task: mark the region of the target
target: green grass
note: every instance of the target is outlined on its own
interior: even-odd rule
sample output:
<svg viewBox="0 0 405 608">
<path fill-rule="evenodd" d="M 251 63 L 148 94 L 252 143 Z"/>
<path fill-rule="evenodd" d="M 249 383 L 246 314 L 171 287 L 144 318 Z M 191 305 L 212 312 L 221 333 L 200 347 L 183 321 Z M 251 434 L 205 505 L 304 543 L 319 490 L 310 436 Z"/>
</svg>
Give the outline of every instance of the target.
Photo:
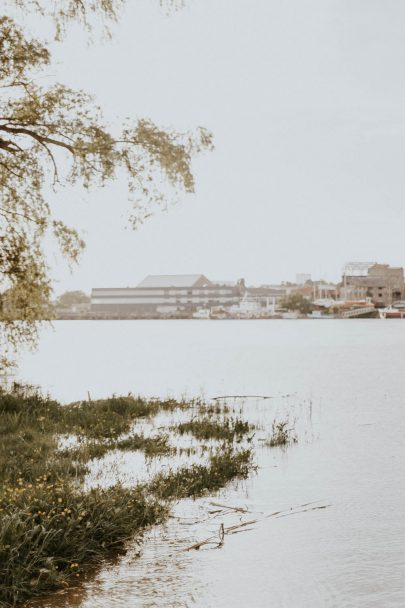
<svg viewBox="0 0 405 608">
<path fill-rule="evenodd" d="M 272 427 L 272 435 L 265 441 L 264 446 L 270 447 L 285 446 L 297 442 L 297 438 L 295 433 L 294 424 L 291 423 L 289 419 L 278 421 L 274 420 Z"/>
<path fill-rule="evenodd" d="M 229 406 L 225 403 L 216 402 L 211 404 L 199 403 L 198 410 L 199 414 L 204 415 L 215 415 L 228 414 L 231 410 Z"/>
<path fill-rule="evenodd" d="M 248 449 L 240 451 L 234 451 L 231 447 L 219 451 L 210 457 L 208 465 L 194 464 L 188 467 L 182 467 L 176 471 L 158 474 L 148 485 L 149 490 L 158 498 L 165 499 L 177 499 L 189 497 L 195 498 L 211 492 L 215 492 L 222 488 L 230 481 L 234 479 L 246 479 L 253 468 L 253 457 L 252 450 Z"/>
<path fill-rule="evenodd" d="M 212 439 L 228 441 L 232 442 L 234 440 L 242 437 L 255 428 L 247 422 L 239 418 L 234 419 L 225 417 L 221 420 L 205 417 L 198 419 L 194 419 L 190 421 L 177 424 L 172 429 L 182 435 L 186 433 L 190 433 L 196 438 L 200 440 L 208 440 Z"/>
<path fill-rule="evenodd" d="M 122 551 L 128 539 L 140 538 L 142 531 L 145 527 L 162 521 L 167 513 L 167 507 L 145 494 L 142 488 L 126 489 L 118 485 L 107 489 L 95 489 L 84 493 L 63 482 L 52 484 L 44 478 L 26 486 L 22 481 L 16 486 L 5 486 L 0 502 L 1 516 L 0 539 L 0 605 L 15 605 L 23 600 L 50 592 L 80 578 L 85 571 L 101 563 L 107 554 Z"/>
<path fill-rule="evenodd" d="M 172 501 L 187 497 L 197 497 L 220 489 L 233 479 L 246 478 L 253 467 L 251 450 L 236 451 L 226 444 L 214 454 L 206 465 L 198 464 L 159 474 L 141 486 L 126 489 L 120 483 L 108 488 L 83 489 L 83 481 L 90 459 L 100 458 L 111 450 L 142 450 L 147 457 L 177 453 L 164 431 L 154 438 L 135 433 L 133 427 L 138 419 L 151 418 L 161 411 L 187 410 L 194 411 L 202 403 L 170 400 L 149 400 L 131 396 L 106 399 L 63 406 L 31 389 L 17 386 L 12 393 L 0 392 L 0 606 L 12 606 L 81 580 L 85 573 L 101 565 L 105 558 L 125 550 L 128 540 L 141 540 L 143 529 L 166 519 Z M 244 434 L 251 427 L 241 420 L 209 422 L 207 417 L 199 430 L 194 421 L 194 431 L 202 441 L 207 438 L 229 439 Z M 60 437 L 74 435 L 79 441 L 70 448 L 59 449 Z M 208 447 L 203 442 L 192 448 L 203 451 Z"/>
<path fill-rule="evenodd" d="M 64 457 L 78 463 L 85 463 L 90 460 L 102 458 L 107 453 L 113 450 L 128 451 L 143 451 L 147 457 L 154 457 L 164 455 L 168 455 L 176 452 L 176 448 L 172 448 L 169 443 L 167 435 L 161 435 L 153 437 L 146 437 L 142 434 L 133 434 L 123 439 L 117 440 L 97 440 L 93 439 L 81 441 L 78 446 L 70 448 L 66 448 L 60 451 L 59 457 Z"/>
<path fill-rule="evenodd" d="M 172 411 L 176 409 L 186 409 L 190 404 L 173 400 L 160 401 L 156 400 L 148 400 L 138 397 L 129 396 L 127 397 L 115 397 L 89 402 L 80 402 L 64 407 L 63 416 L 60 422 L 61 429 L 65 428 L 71 432 L 90 438 L 116 438 L 125 433 L 129 432 L 134 422 L 139 419 L 150 418 L 162 411 Z"/>
<path fill-rule="evenodd" d="M 166 438 L 152 439 L 135 434 L 122 441 L 119 436 L 130 432 L 135 422 L 140 419 L 150 418 L 162 411 L 170 411 L 195 407 L 193 402 L 170 400 L 149 400 L 134 396 L 116 397 L 90 402 L 85 401 L 64 406 L 49 398 L 41 396 L 38 392 L 29 388 L 17 386 L 12 393 L 0 392 L 0 478 L 11 481 L 21 477 L 28 481 L 32 481 L 42 474 L 45 465 L 49 463 L 51 471 L 57 476 L 82 477 L 87 470 L 83 463 L 91 458 L 100 457 L 111 449 L 143 449 L 148 455 L 169 453 L 170 449 Z M 76 449 L 56 452 L 58 435 L 74 434 L 83 440 Z"/>
<path fill-rule="evenodd" d="M 142 450 L 145 454 L 145 455 L 150 457 L 162 455 L 168 455 L 176 452 L 176 449 L 170 446 L 168 436 L 164 434 L 153 437 L 145 437 L 141 434 L 135 434 L 127 438 L 121 440 L 116 443 L 116 449 L 125 451 Z"/>
</svg>

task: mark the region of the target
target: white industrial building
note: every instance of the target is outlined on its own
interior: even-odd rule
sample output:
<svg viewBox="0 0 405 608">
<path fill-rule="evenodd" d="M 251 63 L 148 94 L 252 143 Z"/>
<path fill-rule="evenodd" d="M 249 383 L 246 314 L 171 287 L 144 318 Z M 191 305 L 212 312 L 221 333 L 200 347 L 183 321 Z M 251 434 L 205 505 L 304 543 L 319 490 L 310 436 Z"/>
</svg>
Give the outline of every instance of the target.
<svg viewBox="0 0 405 608">
<path fill-rule="evenodd" d="M 201 274 L 194 275 L 149 275 L 135 287 L 117 288 L 93 288 L 91 294 L 91 310 L 96 313 L 132 315 L 168 314 L 178 312 L 191 312 L 199 308 L 218 306 L 231 306 L 239 302 L 241 295 L 241 287 L 236 284 L 222 284 L 214 283 Z"/>
</svg>

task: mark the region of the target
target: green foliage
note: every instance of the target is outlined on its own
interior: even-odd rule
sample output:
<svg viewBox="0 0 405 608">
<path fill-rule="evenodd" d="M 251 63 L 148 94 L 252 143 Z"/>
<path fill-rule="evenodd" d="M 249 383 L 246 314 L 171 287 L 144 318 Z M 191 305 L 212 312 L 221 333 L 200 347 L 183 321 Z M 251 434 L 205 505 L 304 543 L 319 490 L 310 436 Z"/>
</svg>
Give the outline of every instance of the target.
<svg viewBox="0 0 405 608">
<path fill-rule="evenodd" d="M 23 341 L 34 342 L 37 328 L 35 321 L 52 318 L 52 310 L 49 304 L 52 289 L 43 247 L 44 236 L 52 234 L 63 256 L 71 263 L 76 263 L 85 244 L 75 229 L 66 225 L 55 216 L 46 196 L 46 189 L 78 184 L 87 189 L 106 184 L 125 174 L 134 207 L 130 220 L 135 227 L 150 215 L 154 207 L 167 205 L 166 198 L 159 186 L 163 178 L 171 185 L 174 195 L 179 189 L 188 192 L 195 190 L 191 164 L 194 155 L 213 146 L 211 135 L 201 127 L 194 133 L 180 133 L 158 127 L 148 117 L 110 126 L 93 98 L 87 92 L 74 90 L 60 83 L 47 85 L 45 75 L 51 64 L 50 50 L 43 41 L 31 38 L 16 20 L 15 6 L 46 18 L 51 17 L 55 20 L 57 35 L 62 35 L 69 22 L 77 20 L 89 28 L 97 16 L 108 22 L 117 18 L 122 0 L 9 0 L 0 15 L 0 87 L 2 91 L 0 99 L 0 215 L 3 220 L 0 230 L 0 338 L 3 349 L 8 342 L 16 348 Z"/>
<path fill-rule="evenodd" d="M 313 307 L 311 302 L 301 294 L 291 294 L 281 300 L 280 305 L 283 308 L 285 308 L 290 311 L 296 311 L 305 314 L 312 312 Z"/>
<path fill-rule="evenodd" d="M 62 308 L 68 308 L 74 305 L 81 304 L 90 304 L 90 297 L 81 291 L 67 291 L 59 296 L 56 302 L 56 306 Z"/>
</svg>

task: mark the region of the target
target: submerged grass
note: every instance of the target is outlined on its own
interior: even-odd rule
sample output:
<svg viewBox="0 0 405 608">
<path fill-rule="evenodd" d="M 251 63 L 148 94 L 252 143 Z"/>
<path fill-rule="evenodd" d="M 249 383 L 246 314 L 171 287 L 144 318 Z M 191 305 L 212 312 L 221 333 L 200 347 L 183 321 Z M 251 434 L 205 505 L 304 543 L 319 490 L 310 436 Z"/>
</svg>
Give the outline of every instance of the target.
<svg viewBox="0 0 405 608">
<path fill-rule="evenodd" d="M 41 475 L 46 464 L 50 464 L 50 471 L 57 477 L 81 477 L 87 470 L 83 463 L 90 458 L 99 457 L 112 449 L 144 449 L 148 454 L 169 453 L 169 447 L 166 439 L 153 440 L 137 434 L 127 440 L 120 441 L 121 434 L 129 433 L 136 420 L 150 418 L 162 411 L 170 411 L 194 407 L 194 402 L 148 399 L 133 396 L 117 397 L 89 402 L 83 402 L 62 406 L 56 401 L 41 395 L 35 390 L 17 385 L 12 393 L 0 392 L 0 436 L 2 440 L 0 447 L 0 478 L 11 481 L 21 477 L 28 481 L 34 480 Z M 56 456 L 58 435 L 73 434 L 86 441 L 74 450 L 63 450 Z"/>
<path fill-rule="evenodd" d="M 166 433 L 151 437 L 133 433 L 128 435 L 137 419 L 151 417 L 162 411 L 181 409 L 195 411 L 196 402 L 147 400 L 139 397 L 128 396 L 62 406 L 55 401 L 25 387 L 16 387 L 12 393 L 0 393 L 0 606 L 11 606 L 60 588 L 80 579 L 87 570 L 101 564 L 108 555 L 125 550 L 127 539 L 140 539 L 145 527 L 163 521 L 169 512 L 171 501 L 217 491 L 233 479 L 247 477 L 252 467 L 252 450 L 235 451 L 227 443 L 211 457 L 207 464 L 196 464 L 166 473 L 160 473 L 147 483 L 126 489 L 118 483 L 112 487 L 84 490 L 82 483 L 91 459 L 100 457 L 110 450 L 141 450 L 149 457 L 173 452 Z M 248 431 L 249 425 L 241 420 L 221 423 L 221 434 L 217 423 L 210 425 L 204 420 L 205 431 L 193 429 L 201 439 L 214 437 L 227 440 Z M 60 436 L 77 436 L 78 442 L 69 448 L 59 449 Z"/>
<path fill-rule="evenodd" d="M 272 435 L 266 440 L 264 444 L 266 447 L 270 447 L 285 446 L 297 442 L 297 437 L 295 431 L 294 424 L 292 424 L 288 418 L 281 421 L 274 420 L 272 426 Z"/>
<path fill-rule="evenodd" d="M 148 489 L 157 497 L 163 499 L 177 499 L 189 497 L 195 498 L 210 492 L 214 492 L 222 488 L 230 481 L 234 479 L 246 479 L 253 468 L 253 455 L 251 449 L 236 451 L 229 447 L 219 451 L 211 456 L 208 465 L 195 464 L 188 467 L 184 467 L 172 472 L 158 474 L 149 484 Z"/>
<path fill-rule="evenodd" d="M 167 435 L 162 435 L 151 437 L 146 437 L 142 434 L 133 434 L 123 439 L 117 440 L 104 440 L 98 441 L 93 439 L 80 442 L 78 446 L 71 448 L 66 448 L 60 451 L 61 456 L 68 458 L 78 463 L 84 463 L 90 460 L 102 458 L 107 453 L 114 450 L 127 451 L 143 451 L 146 457 L 152 457 L 171 454 L 176 452 L 176 449 L 171 447 Z"/>
<path fill-rule="evenodd" d="M 80 402 L 72 404 L 63 408 L 63 416 L 60 422 L 61 426 L 80 435 L 90 438 L 116 438 L 125 433 L 129 432 L 135 420 L 145 418 L 150 418 L 162 411 L 173 411 L 177 409 L 190 409 L 190 402 L 172 400 L 147 400 L 140 397 L 129 396 L 125 397 L 115 397 L 89 402 Z"/>
<path fill-rule="evenodd" d="M 232 442 L 236 438 L 241 438 L 248 433 L 253 430 L 254 426 L 239 418 L 224 418 L 220 420 L 212 419 L 208 417 L 196 419 L 175 425 L 172 429 L 182 435 L 186 433 L 190 433 L 196 438 L 202 440 L 208 440 L 212 439 L 221 440 Z"/>
<path fill-rule="evenodd" d="M 203 415 L 217 415 L 230 413 L 231 409 L 226 403 L 215 402 L 210 404 L 200 403 L 198 407 L 198 412 Z"/>
</svg>

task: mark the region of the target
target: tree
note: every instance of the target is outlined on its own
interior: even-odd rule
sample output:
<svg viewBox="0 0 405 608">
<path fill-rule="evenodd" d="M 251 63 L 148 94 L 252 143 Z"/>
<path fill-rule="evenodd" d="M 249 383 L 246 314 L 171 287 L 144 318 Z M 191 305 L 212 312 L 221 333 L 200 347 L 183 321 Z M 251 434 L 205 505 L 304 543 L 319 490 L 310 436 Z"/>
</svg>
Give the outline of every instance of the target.
<svg viewBox="0 0 405 608">
<path fill-rule="evenodd" d="M 313 308 L 312 304 L 310 301 L 300 294 L 292 294 L 287 296 L 281 300 L 280 305 L 283 308 L 285 308 L 290 311 L 296 311 L 302 314 L 307 314 L 311 312 Z"/>
<path fill-rule="evenodd" d="M 90 297 L 81 291 L 66 291 L 57 299 L 56 304 L 57 308 L 68 308 L 74 305 L 83 304 L 90 304 Z"/>
<path fill-rule="evenodd" d="M 194 134 L 161 129 L 148 118 L 122 124 L 119 129 L 108 126 L 101 110 L 89 94 L 58 84 L 46 87 L 41 78 L 52 62 L 49 48 L 39 40 L 30 38 L 18 23 L 18 9 L 55 20 L 57 38 L 61 39 L 70 21 L 79 21 L 88 29 L 97 16 L 107 21 L 116 19 L 122 0 L 8 0 L 8 11 L 4 7 L 0 19 L 0 216 L 0 347 L 35 341 L 37 321 L 53 317 L 50 302 L 52 287 L 43 247 L 44 238 L 51 232 L 68 263 L 76 263 L 85 244 L 74 228 L 67 226 L 55 216 L 45 192 L 50 185 L 55 191 L 60 185 L 80 184 L 87 189 L 113 181 L 118 175 L 125 174 L 134 208 L 130 220 L 135 227 L 150 215 L 154 207 L 165 204 L 165 197 L 157 185 L 161 176 L 177 191 L 193 192 L 195 185 L 190 163 L 195 154 L 212 147 L 212 137 L 204 128 L 198 128 Z"/>
</svg>

